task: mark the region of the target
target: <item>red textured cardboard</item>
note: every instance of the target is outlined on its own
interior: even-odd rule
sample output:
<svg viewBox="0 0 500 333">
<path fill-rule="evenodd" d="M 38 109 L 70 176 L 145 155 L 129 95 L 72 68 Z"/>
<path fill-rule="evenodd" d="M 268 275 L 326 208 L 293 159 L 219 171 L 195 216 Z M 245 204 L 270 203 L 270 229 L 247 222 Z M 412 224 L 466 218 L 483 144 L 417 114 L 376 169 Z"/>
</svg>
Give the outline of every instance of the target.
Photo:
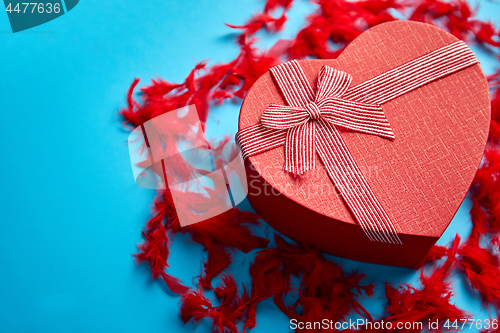
<svg viewBox="0 0 500 333">
<path fill-rule="evenodd" d="M 477 64 L 416 89 L 383 105 L 383 110 L 397 138 L 393 141 L 361 133 L 342 131 L 342 136 L 373 191 L 392 220 L 404 245 L 395 245 L 370 241 L 356 222 L 318 160 L 316 170 L 308 172 L 299 179 L 283 171 L 284 147 L 279 147 L 248 159 L 246 164 L 249 187 L 248 199 L 256 211 L 274 228 L 290 238 L 318 246 L 323 252 L 359 261 L 406 267 L 418 267 L 430 248 L 447 228 L 466 194 L 481 160 L 487 138 L 490 118 L 490 101 L 488 85 L 481 67 Z M 398 21 L 379 25 L 366 31 L 353 41 L 336 60 L 303 60 L 299 63 L 314 88 L 317 74 L 324 64 L 346 72 L 353 76 L 352 85 L 356 85 L 430 52 L 457 41 L 451 34 L 431 25 L 408 21 Z M 240 129 L 259 123 L 261 115 L 270 103 L 286 104 L 269 72 L 258 79 L 249 91 L 242 105 L 239 122 Z"/>
</svg>

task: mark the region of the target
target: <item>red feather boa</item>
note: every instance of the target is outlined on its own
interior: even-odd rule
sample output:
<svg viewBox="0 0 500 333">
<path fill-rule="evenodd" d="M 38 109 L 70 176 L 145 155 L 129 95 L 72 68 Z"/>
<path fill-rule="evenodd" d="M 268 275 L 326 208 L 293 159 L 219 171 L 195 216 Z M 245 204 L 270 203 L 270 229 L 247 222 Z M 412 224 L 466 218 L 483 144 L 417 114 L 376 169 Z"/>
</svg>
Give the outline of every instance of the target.
<svg viewBox="0 0 500 333">
<path fill-rule="evenodd" d="M 138 262 L 149 262 L 153 279 L 161 276 L 172 291 L 181 295 L 181 318 L 185 322 L 211 318 L 214 332 L 235 332 L 256 327 L 256 307 L 259 302 L 272 298 L 277 307 L 292 319 L 301 321 L 344 320 L 354 312 L 372 321 L 372 316 L 359 304 L 358 298 L 373 295 L 373 284 L 362 284 L 363 274 L 344 272 L 341 267 L 326 259 L 316 250 L 305 244 L 292 245 L 279 236 L 274 237 L 276 246 L 268 247 L 268 240 L 255 235 L 250 226 L 259 224 L 257 215 L 234 209 L 205 222 L 181 228 L 177 219 L 169 189 L 159 191 L 153 202 L 153 214 L 144 229 L 144 242 L 138 246 L 139 253 L 135 255 Z M 241 49 L 237 58 L 230 62 L 209 67 L 204 61 L 196 65 L 184 82 L 177 84 L 155 79 L 149 86 L 141 89 L 143 101 L 137 102 L 131 97 L 139 80 L 134 81 L 127 96 L 128 107 L 121 111 L 126 127 L 136 127 L 161 114 L 189 104 L 195 104 L 202 122 L 207 119 L 210 102 L 222 103 L 226 99 L 242 99 L 254 81 L 271 67 L 284 60 L 305 57 L 334 58 L 355 38 L 365 30 L 380 23 L 397 19 L 393 14 L 440 26 L 462 40 L 477 43 L 497 51 L 500 47 L 499 31 L 490 23 L 477 20 L 474 12 L 465 1 L 417 0 L 372 0 L 358 1 L 336 0 L 315 0 L 319 7 L 315 13 L 307 17 L 307 25 L 290 41 L 280 41 L 266 53 L 253 47 L 255 33 L 263 28 L 273 33 L 280 30 L 287 19 L 286 14 L 293 0 L 268 0 L 262 13 L 256 14 L 243 26 L 227 25 L 242 31 L 237 41 Z M 428 255 L 427 262 L 420 275 L 421 288 L 406 284 L 396 287 L 386 283 L 385 292 L 387 303 L 385 320 L 394 323 L 467 318 L 467 314 L 451 302 L 452 292 L 448 281 L 451 274 L 458 272 L 481 297 L 484 304 L 498 312 L 500 305 L 500 155 L 498 147 L 500 136 L 500 90 L 494 90 L 500 83 L 500 71 L 489 77 L 492 89 L 492 120 L 489 140 L 483 163 L 474 180 L 470 193 L 473 203 L 471 211 L 472 229 L 469 238 L 461 244 L 459 236 L 447 247 L 435 246 Z M 208 252 L 196 289 L 185 286 L 179 279 L 166 273 L 171 236 L 179 232 L 189 234 L 194 241 L 203 245 Z M 250 267 L 251 288 L 240 293 L 234 278 L 224 271 L 231 265 L 233 250 L 246 252 L 261 248 Z M 218 306 L 204 296 L 204 290 L 213 290 L 218 300 Z M 288 294 L 294 294 L 296 301 L 291 304 L 285 301 Z M 293 288 L 292 278 L 300 278 L 299 288 Z M 218 276 L 221 282 L 215 288 L 211 281 Z M 330 42 L 336 43 L 338 48 L 332 50 Z M 281 10 L 281 16 L 272 16 L 277 10 Z M 483 332 L 500 332 L 495 328 Z M 190 194 L 192 200 L 197 200 L 196 194 Z M 185 173 L 194 172 L 187 167 Z"/>
</svg>

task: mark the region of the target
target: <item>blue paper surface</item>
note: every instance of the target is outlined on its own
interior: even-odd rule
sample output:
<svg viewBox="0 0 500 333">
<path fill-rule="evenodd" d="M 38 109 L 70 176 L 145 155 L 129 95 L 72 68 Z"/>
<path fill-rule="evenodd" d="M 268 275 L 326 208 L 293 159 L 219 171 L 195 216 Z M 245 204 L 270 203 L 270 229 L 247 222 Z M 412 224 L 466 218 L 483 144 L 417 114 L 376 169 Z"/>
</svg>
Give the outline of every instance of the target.
<svg viewBox="0 0 500 333">
<path fill-rule="evenodd" d="M 198 61 L 209 59 L 211 64 L 233 60 L 239 50 L 233 39 L 235 32 L 223 23 L 241 24 L 262 8 L 263 2 L 251 0 L 231 1 L 110 1 L 83 0 L 69 13 L 40 26 L 13 35 L 6 13 L 0 15 L 0 107 L 4 130 L 0 169 L 2 177 L 0 203 L 0 332 L 66 333 L 71 332 L 207 332 L 211 328 L 208 322 L 183 325 L 179 317 L 178 297 L 165 289 L 162 281 L 152 281 L 146 265 L 137 266 L 131 257 L 141 239 L 141 230 L 149 215 L 149 206 L 155 191 L 140 188 L 134 184 L 126 143 L 128 132 L 122 129 L 116 113 L 125 103 L 125 93 L 135 77 L 142 77 L 141 86 L 158 77 L 174 82 L 181 82 Z M 175 237 L 170 260 L 170 272 L 189 284 L 199 272 L 205 254 L 200 245 L 189 243 L 183 235 Z M 381 266 L 341 260 L 345 270 L 358 269 L 367 274 L 367 281 L 386 281 L 397 282 L 417 281 L 417 272 L 407 269 Z M 212 110 L 207 123 L 207 136 L 215 138 L 236 132 L 239 104 L 226 103 Z M 256 332 L 289 332 L 289 320 L 269 300 L 258 305 Z M 289 14 L 290 19 L 279 37 L 259 33 L 261 46 L 270 46 L 278 38 L 291 38 L 302 24 L 305 14 L 314 10 L 316 5 L 298 0 Z M 480 299 L 458 278 L 454 278 L 457 306 L 473 313 L 478 320 L 489 317 L 487 311 L 481 310 Z M 470 227 L 470 202 L 466 200 L 439 243 L 446 244 L 458 233 L 465 237 Z M 230 269 L 239 281 L 249 282 L 247 266 L 253 255 L 239 253 Z M 500 23 L 500 4 L 481 2 L 481 16 Z M 362 302 L 373 315 L 382 314 L 384 304 L 380 298 L 383 285 L 379 283 L 377 297 Z M 493 56 L 478 48 L 474 48 L 486 73 L 492 73 L 498 64 Z"/>
</svg>

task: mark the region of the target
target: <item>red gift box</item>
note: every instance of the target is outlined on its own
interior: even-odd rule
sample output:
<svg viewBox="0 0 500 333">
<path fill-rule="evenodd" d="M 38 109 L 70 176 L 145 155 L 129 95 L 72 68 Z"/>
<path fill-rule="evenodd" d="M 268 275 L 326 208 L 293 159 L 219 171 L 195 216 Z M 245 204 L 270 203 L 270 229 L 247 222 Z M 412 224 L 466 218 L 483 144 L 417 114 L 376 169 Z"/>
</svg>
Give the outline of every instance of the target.
<svg viewBox="0 0 500 333">
<path fill-rule="evenodd" d="M 343 140 L 369 187 L 389 217 L 402 244 L 393 244 L 370 240 L 347 202 L 325 170 L 323 161 L 316 156 L 316 167 L 298 176 L 283 170 L 285 150 L 282 145 L 258 154 L 248 156 L 246 162 L 249 201 L 260 216 L 278 231 L 295 240 L 314 245 L 326 253 L 359 261 L 405 267 L 418 267 L 432 246 L 447 228 L 466 194 L 481 160 L 487 138 L 490 118 L 490 100 L 487 82 L 479 64 L 474 64 L 423 85 L 383 104 L 382 109 L 394 133 L 394 141 L 338 127 Z M 354 87 L 375 77 L 457 42 L 457 38 L 435 26 L 409 21 L 400 21 L 382 24 L 367 30 L 351 43 L 336 60 L 302 60 L 298 62 L 311 86 L 315 88 L 319 72 L 325 65 L 353 76 L 349 87 Z M 275 79 L 269 71 L 258 79 L 249 91 L 242 105 L 239 121 L 239 131 L 261 123 L 261 116 L 270 104 L 288 105 Z"/>
</svg>

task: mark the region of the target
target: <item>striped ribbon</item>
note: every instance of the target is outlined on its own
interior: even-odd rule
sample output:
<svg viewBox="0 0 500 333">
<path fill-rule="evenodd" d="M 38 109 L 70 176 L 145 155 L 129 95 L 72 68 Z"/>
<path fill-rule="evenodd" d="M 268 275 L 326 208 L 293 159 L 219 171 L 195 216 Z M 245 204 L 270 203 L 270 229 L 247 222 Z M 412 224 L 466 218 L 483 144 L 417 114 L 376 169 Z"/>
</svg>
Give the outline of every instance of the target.
<svg viewBox="0 0 500 333">
<path fill-rule="evenodd" d="M 260 123 L 241 130 L 237 133 L 236 138 L 245 158 L 256 155 L 280 146 L 285 146 L 285 157 L 284 170 L 298 175 L 315 168 L 315 154 L 317 153 L 331 180 L 337 188 L 359 224 L 370 240 L 395 244 L 402 244 L 394 225 L 374 194 L 349 151 L 339 132 L 339 128 L 378 136 L 392 140 L 395 136 L 383 112 L 382 105 L 412 90 L 478 63 L 473 53 L 461 40 L 436 50 L 353 87 L 350 86 L 352 79 L 351 75 L 324 65 L 319 73 L 315 93 L 298 62 L 293 60 L 271 68 L 271 72 L 288 106 L 272 104 L 262 114 Z"/>
</svg>

